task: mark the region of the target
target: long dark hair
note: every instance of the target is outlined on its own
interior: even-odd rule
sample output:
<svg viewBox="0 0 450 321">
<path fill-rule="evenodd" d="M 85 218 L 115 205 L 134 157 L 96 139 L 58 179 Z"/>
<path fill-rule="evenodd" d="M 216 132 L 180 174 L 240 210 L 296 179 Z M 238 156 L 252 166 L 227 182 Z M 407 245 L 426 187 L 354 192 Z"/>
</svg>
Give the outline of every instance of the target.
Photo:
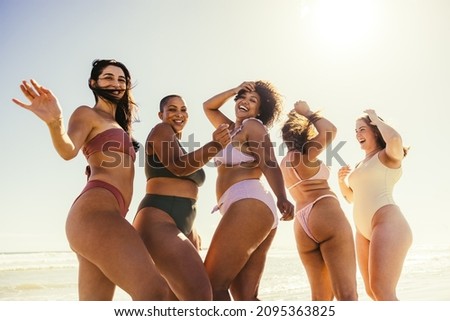
<svg viewBox="0 0 450 321">
<path fill-rule="evenodd" d="M 96 103 L 100 97 L 106 100 L 117 105 L 115 116 L 117 122 L 124 130 L 127 134 L 131 135 L 132 127 L 132 123 L 137 120 L 137 106 L 131 93 L 132 86 L 131 83 L 131 76 L 129 71 L 124 64 L 112 59 L 104 59 L 100 60 L 98 59 L 93 61 L 89 82 L 89 87 L 93 92 Z M 109 65 L 117 66 L 123 70 L 126 80 L 126 87 L 124 95 L 121 99 L 117 99 L 108 89 L 99 88 L 91 85 L 90 80 L 94 80 L 96 82 L 103 71 Z"/>
</svg>

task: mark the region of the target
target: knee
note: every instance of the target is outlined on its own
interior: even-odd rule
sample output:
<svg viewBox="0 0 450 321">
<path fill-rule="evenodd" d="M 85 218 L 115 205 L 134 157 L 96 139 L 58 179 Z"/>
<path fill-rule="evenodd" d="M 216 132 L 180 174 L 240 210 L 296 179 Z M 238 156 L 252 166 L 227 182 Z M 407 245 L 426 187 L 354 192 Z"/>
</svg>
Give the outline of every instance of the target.
<svg viewBox="0 0 450 321">
<path fill-rule="evenodd" d="M 372 294 L 371 298 L 377 301 L 396 301 L 398 300 L 395 289 L 391 286 L 376 282 L 372 284 L 370 289 Z"/>
<path fill-rule="evenodd" d="M 335 295 L 336 299 L 339 301 L 356 301 L 358 300 L 358 296 L 356 290 L 350 289 L 344 289 L 346 290 L 338 291 Z"/>
<path fill-rule="evenodd" d="M 358 299 L 356 281 L 353 283 L 348 282 L 345 286 L 340 286 L 334 289 L 334 293 L 337 300 L 342 301 L 357 301 Z"/>
</svg>

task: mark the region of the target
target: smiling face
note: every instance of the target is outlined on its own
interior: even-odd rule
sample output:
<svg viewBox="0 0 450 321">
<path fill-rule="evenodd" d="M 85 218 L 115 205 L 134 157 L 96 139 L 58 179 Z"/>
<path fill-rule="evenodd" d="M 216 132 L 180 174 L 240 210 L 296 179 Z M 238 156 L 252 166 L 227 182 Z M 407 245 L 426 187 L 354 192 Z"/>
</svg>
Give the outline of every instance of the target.
<svg viewBox="0 0 450 321">
<path fill-rule="evenodd" d="M 102 89 L 107 90 L 110 94 L 119 99 L 123 97 L 127 88 L 127 81 L 124 72 L 120 67 L 112 65 L 107 65 L 103 70 L 96 81 L 91 79 L 91 82 L 96 82 L 96 87 Z"/>
<path fill-rule="evenodd" d="M 259 94 L 256 92 L 244 92 L 236 99 L 235 108 L 235 113 L 237 120 L 241 120 L 253 117 L 256 117 L 259 113 L 261 103 Z"/>
<path fill-rule="evenodd" d="M 362 119 L 358 119 L 356 122 L 356 129 L 355 127 L 356 138 L 360 145 L 361 149 L 362 149 L 367 152 L 369 152 L 377 148 L 378 148 L 378 146 L 375 134 L 375 133 L 370 125 L 368 124 Z"/>
<path fill-rule="evenodd" d="M 182 98 L 178 97 L 174 97 L 169 99 L 163 107 L 163 111 L 158 113 L 159 118 L 165 123 L 169 124 L 177 134 L 181 134 L 181 133 L 187 122 L 189 117 L 187 112 L 187 108 L 185 102 Z"/>
</svg>

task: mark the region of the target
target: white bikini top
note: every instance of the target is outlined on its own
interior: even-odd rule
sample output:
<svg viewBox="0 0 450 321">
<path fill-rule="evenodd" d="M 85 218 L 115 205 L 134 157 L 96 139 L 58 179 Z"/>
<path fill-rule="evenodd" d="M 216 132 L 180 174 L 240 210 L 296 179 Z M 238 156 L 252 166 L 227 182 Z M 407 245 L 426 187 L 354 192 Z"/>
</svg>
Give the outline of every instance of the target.
<svg viewBox="0 0 450 321">
<path fill-rule="evenodd" d="M 256 159 L 255 157 L 248 154 L 244 153 L 234 146 L 232 140 L 229 144 L 214 157 L 214 161 L 216 166 L 225 165 L 232 165 L 230 166 L 238 165 L 244 163 L 250 163 L 255 161 Z M 256 120 L 262 124 L 263 124 L 259 119 L 253 118 L 248 118 L 243 121 L 240 127 L 234 129 L 231 134 L 231 138 L 232 138 L 241 131 L 244 125 L 247 120 L 252 119 Z"/>
<path fill-rule="evenodd" d="M 288 165 L 291 159 L 290 154 L 292 155 L 292 153 L 288 153 L 285 158 L 282 162 L 280 166 L 282 167 L 286 170 L 291 170 L 294 174 L 298 181 L 292 185 L 288 187 L 288 191 L 289 190 L 295 187 L 305 181 L 314 180 L 328 180 L 328 179 L 330 175 L 330 171 L 328 167 L 322 161 L 320 164 L 319 169 L 317 173 L 311 177 L 306 179 L 302 179 L 299 175 L 297 171 L 292 165 L 290 166 Z"/>
</svg>

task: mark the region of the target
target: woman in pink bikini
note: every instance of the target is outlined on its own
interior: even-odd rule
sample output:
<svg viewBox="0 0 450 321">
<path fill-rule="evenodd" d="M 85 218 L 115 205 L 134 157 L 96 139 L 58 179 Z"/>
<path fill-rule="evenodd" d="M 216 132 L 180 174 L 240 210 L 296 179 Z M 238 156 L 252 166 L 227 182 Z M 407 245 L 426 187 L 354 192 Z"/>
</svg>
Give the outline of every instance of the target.
<svg viewBox="0 0 450 321">
<path fill-rule="evenodd" d="M 312 300 L 357 300 L 356 275 L 356 262 L 352 230 L 335 194 L 330 188 L 328 181 L 330 173 L 328 168 L 318 157 L 334 139 L 336 134 L 336 127 L 327 119 L 311 111 L 307 103 L 303 101 L 297 101 L 294 105 L 294 110 L 289 113 L 287 120 L 282 128 L 283 140 L 289 150 L 280 165 L 286 186 L 296 203 L 294 230 L 298 252 L 301 260 L 306 270 L 310 285 Z"/>
<path fill-rule="evenodd" d="M 282 220 L 291 220 L 293 213 L 293 205 L 287 200 L 281 172 L 276 159 L 267 129 L 277 118 L 281 111 L 282 105 L 280 95 L 270 83 L 262 81 L 247 82 L 214 96 L 204 103 L 204 112 L 216 129 L 224 123 L 229 125 L 232 141 L 215 157 L 218 173 L 216 184 L 217 208 L 223 216 L 215 231 L 205 259 L 205 266 L 213 288 L 213 300 L 231 300 L 230 291 L 234 300 L 257 300 L 258 288 L 263 271 L 268 250 L 274 237 L 278 221 L 278 210 L 282 215 Z M 235 121 L 231 120 L 219 110 L 232 96 L 235 101 Z M 264 175 L 277 199 L 277 203 L 269 192 L 259 179 Z"/>
<path fill-rule="evenodd" d="M 406 255 L 412 243 L 412 233 L 409 225 L 398 206 L 394 203 L 393 194 L 394 186 L 402 175 L 402 161 L 408 150 L 403 146 L 402 139 L 399 133 L 379 118 L 374 110 L 368 109 L 363 117 L 358 118 L 356 122 L 356 137 L 362 149 L 365 153 L 365 159 L 358 163 L 353 171 L 346 165 L 339 170 L 339 184 L 341 192 L 348 202 L 353 202 L 353 216 L 356 229 L 356 247 L 359 267 L 364 281 L 367 294 L 374 300 L 397 300 L 396 287 L 400 277 Z M 347 185 L 346 177 L 351 172 Z"/>
<path fill-rule="evenodd" d="M 47 124 L 54 147 L 60 156 L 66 160 L 74 159 L 81 149 L 88 162 L 88 181 L 84 189 L 74 202 L 69 212 L 66 223 L 66 234 L 71 248 L 77 255 L 79 263 L 79 273 L 78 288 L 80 300 L 112 300 L 116 284 L 130 295 L 133 300 L 164 300 L 170 293 L 167 284 L 157 271 L 139 234 L 125 218 L 132 197 L 133 189 L 135 150 L 136 145 L 130 137 L 136 107 L 131 95 L 131 78 L 128 69 L 121 63 L 114 60 L 94 60 L 88 85 L 94 93 L 96 103 L 93 107 L 81 106 L 75 110 L 69 120 L 68 127 L 66 132 L 59 102 L 52 92 L 31 79 L 31 84 L 25 81 L 20 85 L 20 89 L 31 104 L 26 104 L 14 98 L 14 103 L 34 113 Z"/>
</svg>

